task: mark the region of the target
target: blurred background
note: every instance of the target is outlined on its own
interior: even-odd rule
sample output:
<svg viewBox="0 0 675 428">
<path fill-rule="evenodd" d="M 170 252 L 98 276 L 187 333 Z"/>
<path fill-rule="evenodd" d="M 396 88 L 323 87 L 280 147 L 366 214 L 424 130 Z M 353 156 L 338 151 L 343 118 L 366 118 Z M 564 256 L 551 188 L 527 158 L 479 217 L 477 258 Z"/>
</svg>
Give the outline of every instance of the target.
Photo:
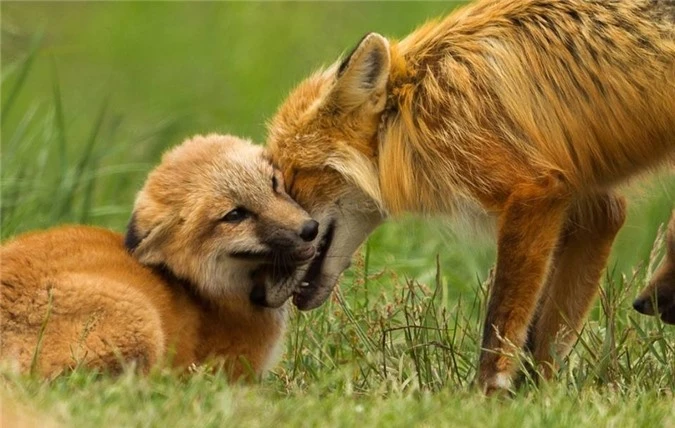
<svg viewBox="0 0 675 428">
<path fill-rule="evenodd" d="M 137 190 L 164 150 L 192 134 L 213 132 L 230 133 L 265 141 L 265 123 L 293 86 L 319 66 L 333 62 L 356 43 L 365 32 L 374 31 L 400 39 L 426 20 L 449 12 L 458 2 L 229 3 L 211 2 L 111 2 L 35 3 L 1 2 L 2 113 L 1 234 L 3 240 L 23 231 L 69 222 L 95 224 L 123 231 Z M 435 275 L 437 254 L 445 284 L 454 292 L 472 289 L 486 274 L 494 259 L 494 247 L 489 239 L 482 241 L 469 234 L 457 234 L 443 222 L 405 218 L 384 225 L 371 237 L 357 262 L 371 272 L 386 271 L 430 283 Z M 630 274 L 634 268 L 647 259 L 659 225 L 667 219 L 675 198 L 675 179 L 664 174 L 635 182 L 623 190 L 631 199 L 629 219 L 616 244 L 609 271 L 611 275 Z"/>
</svg>

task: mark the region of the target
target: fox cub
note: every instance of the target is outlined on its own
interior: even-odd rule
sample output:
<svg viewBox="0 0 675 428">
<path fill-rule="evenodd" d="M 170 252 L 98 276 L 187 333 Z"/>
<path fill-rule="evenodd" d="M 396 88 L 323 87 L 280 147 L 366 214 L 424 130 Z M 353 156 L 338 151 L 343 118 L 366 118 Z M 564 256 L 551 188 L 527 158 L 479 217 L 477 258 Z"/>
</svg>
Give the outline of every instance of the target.
<svg viewBox="0 0 675 428">
<path fill-rule="evenodd" d="M 292 196 L 321 223 L 319 253 L 308 272 L 298 272 L 309 285 L 293 300 L 300 309 L 313 309 L 326 299 L 355 250 L 385 217 L 408 211 L 431 215 L 465 215 L 496 220 L 497 269 L 485 319 L 478 380 L 488 392 L 510 387 L 515 366 L 512 356 L 520 348 L 529 347 L 547 377 L 553 372 L 556 356 L 566 355 L 596 295 L 612 242 L 624 221 L 625 203 L 612 189 L 632 175 L 650 169 L 671 156 L 675 147 L 675 2 L 660 0 L 588 1 L 584 0 L 479 0 L 439 21 L 428 23 L 398 42 L 374 33 L 367 34 L 349 56 L 303 81 L 288 97 L 269 124 L 268 145 L 273 161 L 282 168 Z"/>
<path fill-rule="evenodd" d="M 259 375 L 274 362 L 285 326 L 286 309 L 282 301 L 270 306 L 266 297 L 315 255 L 312 241 L 319 225 L 285 193 L 282 178 L 265 157 L 262 148 L 231 136 L 198 136 L 165 153 L 161 163 L 150 175 L 138 195 L 126 236 L 107 230 L 85 226 L 69 226 L 24 234 L 0 247 L 2 266 L 0 277 L 1 358 L 14 361 L 20 369 L 50 376 L 80 365 L 111 372 L 119 371 L 125 363 L 133 361 L 142 371 L 167 358 L 177 368 L 214 359 L 233 378 Z"/>
<path fill-rule="evenodd" d="M 666 252 L 665 257 L 661 265 L 648 285 L 640 294 L 633 304 L 634 308 L 641 313 L 648 315 L 654 315 L 658 314 L 663 322 L 670 324 L 675 324 L 675 210 L 674 210 L 667 228 L 666 237 Z M 656 308 L 652 303 L 656 303 Z"/>
</svg>

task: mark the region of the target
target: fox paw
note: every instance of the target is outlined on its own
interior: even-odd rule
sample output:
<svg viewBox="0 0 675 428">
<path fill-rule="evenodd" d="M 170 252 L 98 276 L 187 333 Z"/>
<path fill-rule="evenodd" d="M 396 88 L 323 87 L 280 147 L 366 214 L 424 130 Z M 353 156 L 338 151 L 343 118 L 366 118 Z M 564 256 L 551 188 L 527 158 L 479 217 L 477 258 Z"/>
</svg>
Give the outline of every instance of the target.
<svg viewBox="0 0 675 428">
<path fill-rule="evenodd" d="M 488 396 L 499 395 L 507 393 L 510 391 L 513 385 L 512 376 L 505 372 L 498 372 L 491 376 L 488 376 L 482 383 L 482 388 L 484 393 Z"/>
</svg>

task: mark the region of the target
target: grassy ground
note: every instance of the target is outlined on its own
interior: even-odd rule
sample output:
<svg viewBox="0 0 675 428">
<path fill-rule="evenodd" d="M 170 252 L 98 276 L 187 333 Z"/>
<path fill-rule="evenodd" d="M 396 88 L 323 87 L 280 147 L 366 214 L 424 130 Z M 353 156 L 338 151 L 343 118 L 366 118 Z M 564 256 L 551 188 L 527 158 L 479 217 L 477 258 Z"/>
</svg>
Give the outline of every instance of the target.
<svg viewBox="0 0 675 428">
<path fill-rule="evenodd" d="M 367 242 L 333 300 L 319 310 L 304 314 L 294 313 L 283 360 L 261 384 L 228 386 L 222 376 L 199 372 L 185 379 L 164 371 L 144 379 L 130 373 L 114 380 L 82 371 L 47 382 L 3 372 L 0 396 L 56 422 L 76 426 L 215 426 L 227 423 L 253 427 L 275 424 L 352 426 L 358 425 L 565 426 L 576 425 L 675 426 L 672 391 L 675 386 L 675 330 L 630 311 L 630 303 L 661 252 L 650 255 L 657 230 L 674 204 L 675 179 L 663 176 L 630 185 L 625 191 L 631 198 L 630 216 L 616 243 L 600 301 L 557 381 L 540 387 L 527 380 L 512 400 L 485 399 L 472 388 L 487 275 L 495 254 L 491 245 L 448 230 L 442 222 L 404 218 L 381 227 Z M 451 10 L 451 3 L 2 3 L 1 235 L 3 240 L 23 231 L 69 222 L 97 224 L 123 231 L 136 190 L 163 150 L 193 133 L 219 131 L 264 139 L 264 123 L 296 81 L 351 47 L 368 30 L 400 38 L 426 19 Z"/>
</svg>

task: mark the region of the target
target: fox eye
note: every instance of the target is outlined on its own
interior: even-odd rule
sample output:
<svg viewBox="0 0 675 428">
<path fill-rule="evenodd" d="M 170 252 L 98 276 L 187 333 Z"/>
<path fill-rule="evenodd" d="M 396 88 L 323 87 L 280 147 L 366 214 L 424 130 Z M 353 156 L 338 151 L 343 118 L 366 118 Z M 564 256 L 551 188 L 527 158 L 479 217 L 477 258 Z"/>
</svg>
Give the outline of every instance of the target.
<svg viewBox="0 0 675 428">
<path fill-rule="evenodd" d="M 251 213 L 243 207 L 239 207 L 234 209 L 229 212 L 224 216 L 223 216 L 221 220 L 228 223 L 239 223 L 246 219 L 250 217 Z"/>
</svg>

